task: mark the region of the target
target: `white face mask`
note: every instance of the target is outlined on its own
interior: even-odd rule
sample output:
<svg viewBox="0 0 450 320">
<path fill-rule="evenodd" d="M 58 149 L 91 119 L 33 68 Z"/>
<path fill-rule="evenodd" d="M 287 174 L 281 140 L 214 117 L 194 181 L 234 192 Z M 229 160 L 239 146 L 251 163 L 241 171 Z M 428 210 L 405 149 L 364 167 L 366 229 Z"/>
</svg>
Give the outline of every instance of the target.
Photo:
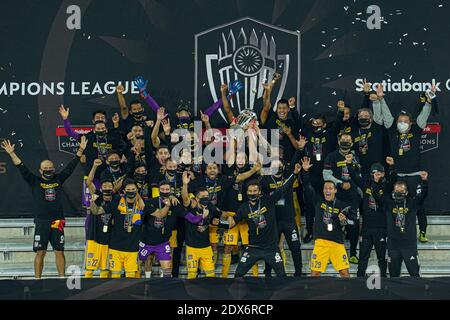
<svg viewBox="0 0 450 320">
<path fill-rule="evenodd" d="M 400 133 L 405 133 L 407 132 L 409 128 L 409 124 L 405 122 L 398 122 L 397 124 L 397 128 Z"/>
</svg>

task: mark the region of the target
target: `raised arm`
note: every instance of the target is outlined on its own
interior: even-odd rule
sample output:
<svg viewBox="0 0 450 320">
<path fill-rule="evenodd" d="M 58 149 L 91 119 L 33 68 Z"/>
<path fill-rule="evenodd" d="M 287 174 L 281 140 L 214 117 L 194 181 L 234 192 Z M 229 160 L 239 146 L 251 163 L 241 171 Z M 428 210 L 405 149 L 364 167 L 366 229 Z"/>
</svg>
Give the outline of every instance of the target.
<svg viewBox="0 0 450 320">
<path fill-rule="evenodd" d="M 95 187 L 93 183 L 94 178 L 98 167 L 102 165 L 102 161 L 99 159 L 95 159 L 92 167 L 87 178 L 87 184 L 90 192 L 93 194 L 95 193 Z"/>
<path fill-rule="evenodd" d="M 181 194 L 183 202 L 183 206 L 186 207 L 188 207 L 190 203 L 189 193 L 188 190 L 188 186 L 191 180 L 190 174 L 186 171 L 184 171 L 182 176 L 182 180 L 183 184 Z"/>
<path fill-rule="evenodd" d="M 124 90 L 124 88 L 121 84 L 116 87 L 116 89 L 117 97 L 121 112 L 121 118 L 124 120 L 128 118 L 129 114 L 129 112 L 125 98 L 123 94 Z"/>
<path fill-rule="evenodd" d="M 139 76 L 133 81 L 134 85 L 140 90 L 140 94 L 141 96 L 151 108 L 154 112 L 159 112 L 157 111 L 161 108 L 160 107 L 154 98 L 148 93 L 147 88 L 148 81 L 147 81 L 141 76 Z"/>
<path fill-rule="evenodd" d="M 86 136 L 82 136 L 81 139 L 79 148 L 76 154 L 76 157 L 69 162 L 63 170 L 59 173 L 58 177 L 61 183 L 65 183 L 64 182 L 73 172 L 80 161 L 80 159 L 83 155 L 83 153 L 86 148 L 88 141 L 86 138 Z"/>
<path fill-rule="evenodd" d="M 221 91 L 221 96 L 222 102 L 227 118 L 228 122 L 230 123 L 233 121 L 234 117 L 234 115 L 231 109 L 230 103 L 227 96 L 228 87 L 226 84 L 222 84 L 220 89 Z"/>
<path fill-rule="evenodd" d="M 61 103 L 59 110 L 59 112 L 63 120 L 64 126 L 65 131 L 68 136 L 74 138 L 78 140 L 79 136 L 79 134 L 74 131 L 73 130 L 70 122 L 68 118 L 70 108 L 65 109 L 64 105 L 62 104 Z"/>
<path fill-rule="evenodd" d="M 269 83 L 265 83 L 261 85 L 264 87 L 263 102 L 263 107 L 260 115 L 260 119 L 263 126 L 264 125 L 266 124 L 271 106 L 271 100 L 270 102 L 271 94 L 271 93 L 276 82 L 278 80 L 281 78 L 281 75 L 275 72 L 273 80 Z"/>
<path fill-rule="evenodd" d="M 167 114 L 165 114 L 165 109 L 162 107 L 158 110 L 157 115 L 157 119 L 152 131 L 151 136 L 151 138 L 152 144 L 154 148 L 158 148 L 160 144 L 160 142 L 159 133 L 162 120 L 166 118 L 167 116 Z"/>
<path fill-rule="evenodd" d="M 261 165 L 258 161 L 249 171 L 239 174 L 236 178 L 235 182 L 238 183 L 239 183 L 248 179 L 261 170 Z"/>
<path fill-rule="evenodd" d="M 422 108 L 422 109 L 416 121 L 417 125 L 422 129 L 424 129 L 426 127 L 428 120 L 429 117 L 431 113 L 432 107 L 431 103 L 431 99 L 427 98 L 427 100 Z M 434 94 L 436 91 L 436 89 L 434 85 L 431 90 Z"/>
<path fill-rule="evenodd" d="M 300 172 L 301 168 L 300 164 L 296 164 L 294 172 L 289 176 L 282 186 L 271 193 L 269 194 L 269 198 L 272 202 L 276 202 L 280 200 L 288 191 L 289 190 L 293 191 L 292 190 L 294 179 L 298 174 Z"/>
</svg>

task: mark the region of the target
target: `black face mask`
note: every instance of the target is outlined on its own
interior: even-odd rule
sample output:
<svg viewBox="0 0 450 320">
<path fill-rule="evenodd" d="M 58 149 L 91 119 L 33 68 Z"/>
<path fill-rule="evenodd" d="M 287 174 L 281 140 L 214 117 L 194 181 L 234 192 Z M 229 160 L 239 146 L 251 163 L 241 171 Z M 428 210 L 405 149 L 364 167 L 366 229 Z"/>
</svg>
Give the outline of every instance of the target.
<svg viewBox="0 0 450 320">
<path fill-rule="evenodd" d="M 145 112 L 141 111 L 136 112 L 132 113 L 132 114 L 134 118 L 140 118 L 143 114 Z"/>
<path fill-rule="evenodd" d="M 100 137 L 105 137 L 107 133 L 106 131 L 95 131 L 95 134 L 96 136 L 102 138 Z"/>
<path fill-rule="evenodd" d="M 313 126 L 313 129 L 314 133 L 320 133 L 321 132 L 323 128 L 318 126 Z"/>
<path fill-rule="evenodd" d="M 169 192 L 166 193 L 160 192 L 160 196 L 162 199 L 166 199 L 170 197 L 171 193 Z"/>
<path fill-rule="evenodd" d="M 144 135 L 137 135 L 134 137 L 138 140 L 144 140 Z"/>
<path fill-rule="evenodd" d="M 112 161 L 111 162 L 110 160 L 109 165 L 112 169 L 118 169 L 120 166 L 120 161 L 116 160 Z"/>
<path fill-rule="evenodd" d="M 343 151 L 347 151 L 351 149 L 352 145 L 352 143 L 351 142 L 343 141 L 340 143 L 340 147 Z"/>
<path fill-rule="evenodd" d="M 170 176 L 172 177 L 176 175 L 177 171 L 178 170 L 166 170 L 166 173 Z"/>
<path fill-rule="evenodd" d="M 249 171 L 249 167 L 246 163 L 243 167 L 240 167 L 236 166 L 236 169 L 238 173 L 242 173 L 248 171 Z"/>
<path fill-rule="evenodd" d="M 113 190 L 111 189 L 104 189 L 106 190 L 102 190 L 103 197 L 104 196 L 111 196 L 113 192 Z"/>
<path fill-rule="evenodd" d="M 126 198 L 131 199 L 135 198 L 137 193 L 136 191 L 131 191 L 133 192 L 127 192 L 125 193 L 126 197 Z"/>
<path fill-rule="evenodd" d="M 360 118 L 362 119 L 358 119 L 358 121 L 361 127 L 364 127 L 362 128 L 369 126 L 371 122 L 370 123 L 370 119 L 366 118 Z"/>
<path fill-rule="evenodd" d="M 43 177 L 49 180 L 53 179 L 55 175 L 55 170 L 43 170 Z"/>
<path fill-rule="evenodd" d="M 142 183 L 142 181 L 143 183 L 146 177 L 146 174 L 139 173 L 135 173 L 134 176 L 135 180 Z"/>
<path fill-rule="evenodd" d="M 179 117 L 179 120 L 181 124 L 185 124 L 189 123 L 191 118 L 188 116 L 181 116 L 183 117 Z"/>
<path fill-rule="evenodd" d="M 400 192 L 393 192 L 392 195 L 393 200 L 396 202 L 403 202 L 406 198 L 406 193 Z"/>
<path fill-rule="evenodd" d="M 200 204 L 204 206 L 207 206 L 208 205 L 210 201 L 209 198 L 200 198 L 199 201 Z"/>
<path fill-rule="evenodd" d="M 259 199 L 260 197 L 260 195 L 256 194 L 252 194 L 254 195 L 248 195 L 249 200 L 251 201 L 255 201 Z"/>
</svg>

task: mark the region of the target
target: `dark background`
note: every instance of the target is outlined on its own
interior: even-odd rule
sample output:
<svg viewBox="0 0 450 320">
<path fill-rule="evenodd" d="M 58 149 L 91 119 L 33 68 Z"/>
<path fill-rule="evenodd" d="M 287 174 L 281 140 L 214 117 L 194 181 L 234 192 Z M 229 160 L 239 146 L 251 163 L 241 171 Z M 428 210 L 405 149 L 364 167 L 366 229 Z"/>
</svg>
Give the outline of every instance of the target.
<svg viewBox="0 0 450 320">
<path fill-rule="evenodd" d="M 448 20 L 450 13 L 449 4 L 438 0 L 420 1 L 287 0 L 140 0 L 22 1 L 3 1 L 0 16 L 0 87 L 4 82 L 75 81 L 104 82 L 108 80 L 125 81 L 141 74 L 148 79 L 152 94 L 161 105 L 171 109 L 180 98 L 193 101 L 194 85 L 194 35 L 210 28 L 248 16 L 286 29 L 301 31 L 301 112 L 309 116 L 317 112 L 324 112 L 333 119 L 336 101 L 343 97 L 356 108 L 361 100 L 360 93 L 355 92 L 355 79 L 364 77 L 372 81 L 390 78 L 395 81 L 412 77 L 410 81 L 430 81 L 433 77 L 442 82 L 439 97 L 440 114 L 430 118 L 430 122 L 439 122 L 442 126 L 438 148 L 422 155 L 423 161 L 430 174 L 430 193 L 426 207 L 433 212 L 450 212 L 450 202 L 447 189 L 449 169 L 449 135 L 447 129 L 450 117 L 448 110 L 450 95 L 444 84 L 450 76 L 448 59 L 450 31 Z M 37 169 L 41 159 L 50 158 L 59 166 L 69 161 L 71 156 L 59 151 L 54 129 L 62 123 L 57 110 L 60 103 L 70 106 L 72 125 L 90 124 L 91 112 L 99 108 L 106 108 L 110 117 L 119 110 L 115 96 L 66 96 L 0 96 L 0 138 L 8 138 L 15 142 L 17 153 L 33 171 Z M 6 174 L 0 169 L 0 216 L 27 216 L 32 206 L 30 191 L 5 153 L 0 152 L 0 168 L 6 167 Z M 66 215 L 80 214 L 81 172 L 79 168 L 66 184 L 67 202 Z M 406 109 L 417 116 L 417 93 L 386 93 L 386 99 L 394 114 Z M 385 21 L 381 30 L 369 30 L 363 20 L 367 19 L 366 8 L 373 4 L 379 5 Z M 82 9 L 81 30 L 67 30 L 66 25 L 66 7 L 77 3 Z M 296 92 L 286 92 L 286 97 L 295 96 Z"/>
</svg>

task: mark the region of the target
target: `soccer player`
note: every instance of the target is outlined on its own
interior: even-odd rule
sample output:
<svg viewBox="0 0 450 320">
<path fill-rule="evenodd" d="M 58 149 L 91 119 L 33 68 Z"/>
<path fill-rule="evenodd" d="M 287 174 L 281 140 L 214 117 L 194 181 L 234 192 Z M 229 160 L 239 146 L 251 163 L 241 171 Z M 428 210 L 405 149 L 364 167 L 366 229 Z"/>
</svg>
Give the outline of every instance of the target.
<svg viewBox="0 0 450 320">
<path fill-rule="evenodd" d="M 124 183 L 125 196 L 121 197 L 119 201 L 119 205 L 112 212 L 112 225 L 109 249 L 109 263 L 112 278 L 120 278 L 123 269 L 127 278 L 133 278 L 137 277 L 138 265 L 137 261 L 138 257 L 139 241 L 141 234 L 142 215 L 145 204 L 138 194 L 136 184 L 132 179 L 127 179 Z"/>
<path fill-rule="evenodd" d="M 206 165 L 205 174 L 198 177 L 195 180 L 191 181 L 191 177 L 183 176 L 183 188 L 186 181 L 189 185 L 188 189 L 189 193 L 194 193 L 201 188 L 206 188 L 212 205 L 222 208 L 226 192 L 233 184 L 241 182 L 249 178 L 256 173 L 255 168 L 249 170 L 234 177 L 228 177 L 224 175 L 220 175 L 220 168 L 218 164 L 214 163 L 210 163 Z M 214 265 L 217 261 L 218 255 L 218 249 L 219 238 L 218 229 L 215 225 L 208 229 L 210 233 L 210 241 L 214 254 Z M 189 203 L 188 195 L 182 193 L 183 203 Z"/>
<path fill-rule="evenodd" d="M 343 229 L 347 225 L 354 225 L 354 216 L 345 203 L 336 198 L 337 188 L 334 181 L 325 181 L 323 188 L 323 196 L 319 196 L 315 191 L 311 184 L 309 176 L 309 172 L 312 165 L 309 158 L 303 157 L 302 162 L 304 187 L 306 196 L 310 197 L 315 202 L 314 238 L 315 240 L 311 261 L 312 276 L 317 277 L 326 270 L 329 260 L 342 277 L 349 277 L 349 263 L 348 258 L 344 244 L 345 235 Z"/>
<path fill-rule="evenodd" d="M 85 137 L 82 137 L 76 156 L 60 173 L 55 173 L 55 166 L 51 160 L 45 160 L 40 163 L 40 176 L 36 176 L 27 168 L 19 157 L 15 154 L 15 145 L 12 145 L 9 140 L 5 140 L 1 143 L 1 147 L 6 151 L 11 158 L 14 164 L 18 168 L 24 179 L 31 188 L 34 203 L 33 210 L 35 229 L 33 249 L 36 254 L 34 264 L 35 278 L 41 278 L 44 265 L 44 260 L 47 250 L 48 242 L 50 242 L 54 251 L 56 260 L 56 266 L 60 277 L 64 277 L 65 271 L 64 240 L 64 232 L 65 220 L 61 198 L 63 193 L 62 186 L 72 173 L 79 162 L 88 143 Z"/>
<path fill-rule="evenodd" d="M 351 167 L 359 173 L 360 171 L 360 166 L 357 158 L 351 150 L 353 145 L 351 135 L 347 134 L 343 134 L 340 138 L 339 143 L 339 149 L 329 154 L 325 160 L 323 175 L 323 180 L 334 182 L 337 187 L 338 192 L 336 196 L 340 200 L 347 204 L 355 215 L 356 219 L 359 219 L 359 212 L 360 196 L 357 190 L 357 187 L 351 177 L 349 168 Z M 350 228 L 347 228 L 348 235 L 350 242 L 350 263 L 358 264 L 359 261 L 356 255 L 356 253 L 359 237 L 359 223 L 355 222 L 354 226 Z"/>
<path fill-rule="evenodd" d="M 91 209 L 88 213 L 92 215 L 88 229 L 87 236 L 87 240 L 85 258 L 85 278 L 92 278 L 94 271 L 100 269 L 100 278 L 109 278 L 108 261 L 108 255 L 111 227 L 112 210 L 118 206 L 120 198 L 114 194 L 114 188 L 112 180 L 102 180 L 100 190 L 97 191 L 95 185 L 93 184 L 96 168 L 102 164 L 100 159 L 95 160 L 87 181 L 90 193 L 93 195 L 91 201 Z"/>
<path fill-rule="evenodd" d="M 281 187 L 277 189 L 268 195 L 263 196 L 261 188 L 257 180 L 249 181 L 247 185 L 247 194 L 249 201 L 241 205 L 235 217 L 228 217 L 229 228 L 233 228 L 238 223 L 243 220 L 247 221 L 249 228 L 249 244 L 243 253 L 235 273 L 236 278 L 243 277 L 257 261 L 262 260 L 270 265 L 273 269 L 278 277 L 282 277 L 286 276 L 283 260 L 279 251 L 278 244 L 278 236 L 275 204 L 288 193 L 292 193 L 292 188 L 294 180 L 294 176 L 300 172 L 300 165 L 296 164 L 294 173 L 289 176 Z"/>
<path fill-rule="evenodd" d="M 288 192 L 280 199 L 275 203 L 276 217 L 278 231 L 278 235 L 280 242 L 280 252 L 283 258 L 284 263 L 286 263 L 286 256 L 284 250 L 284 240 L 280 237 L 283 235 L 287 242 L 292 255 L 293 263 L 294 261 L 295 272 L 294 276 L 300 277 L 302 272 L 302 261 L 299 231 L 295 219 L 294 202 L 293 195 L 295 190 L 290 190 L 293 192 Z M 286 169 L 286 165 L 279 160 L 272 160 L 271 165 L 272 175 L 268 175 L 262 176 L 260 181 L 263 193 L 269 193 L 283 186 L 288 177 L 292 174 L 295 165 L 298 161 L 301 153 L 298 149 L 291 161 L 291 167 Z M 265 276 L 270 277 L 271 275 L 271 267 L 266 263 Z"/>
<path fill-rule="evenodd" d="M 195 199 L 189 199 L 184 195 L 187 195 L 187 183 L 183 183 L 183 204 L 195 217 L 202 217 L 199 222 L 186 221 L 185 225 L 186 239 L 186 258 L 188 273 L 188 279 L 196 278 L 199 266 L 204 272 L 206 277 L 215 277 L 215 269 L 214 254 L 210 242 L 209 228 L 211 223 L 217 225 L 219 221 L 212 221 L 221 217 L 221 211 L 211 202 L 209 193 L 207 189 L 203 187 L 199 187 L 195 192 Z M 184 175 L 183 180 L 187 182 L 187 179 Z"/>
</svg>

